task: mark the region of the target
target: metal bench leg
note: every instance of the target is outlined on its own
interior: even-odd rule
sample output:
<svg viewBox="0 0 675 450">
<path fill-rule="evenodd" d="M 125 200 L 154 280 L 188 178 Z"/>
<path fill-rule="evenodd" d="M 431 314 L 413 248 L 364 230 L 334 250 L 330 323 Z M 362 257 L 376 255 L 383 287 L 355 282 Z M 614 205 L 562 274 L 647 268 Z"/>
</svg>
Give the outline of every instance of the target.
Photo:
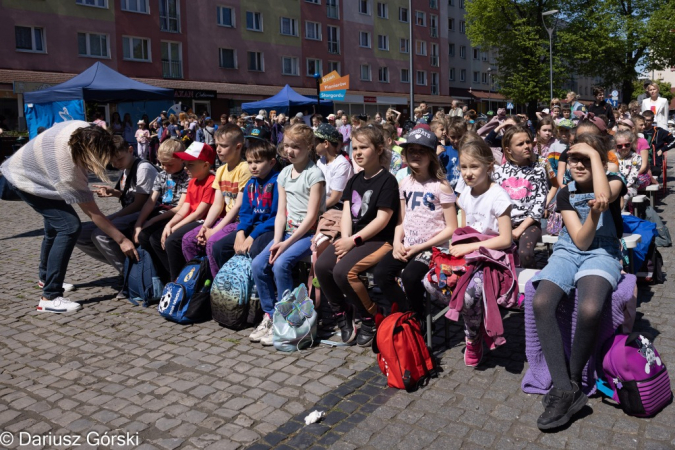
<svg viewBox="0 0 675 450">
<path fill-rule="evenodd" d="M 634 263 L 634 253 L 633 249 L 628 249 L 629 265 L 629 270 L 631 274 L 635 274 Z"/>
<path fill-rule="evenodd" d="M 426 328 L 427 326 L 426 335 L 427 345 L 431 350 L 433 346 L 433 340 L 432 342 L 433 334 L 433 325 L 431 311 L 431 301 L 430 294 L 427 292 L 425 295 L 425 308 Z"/>
</svg>

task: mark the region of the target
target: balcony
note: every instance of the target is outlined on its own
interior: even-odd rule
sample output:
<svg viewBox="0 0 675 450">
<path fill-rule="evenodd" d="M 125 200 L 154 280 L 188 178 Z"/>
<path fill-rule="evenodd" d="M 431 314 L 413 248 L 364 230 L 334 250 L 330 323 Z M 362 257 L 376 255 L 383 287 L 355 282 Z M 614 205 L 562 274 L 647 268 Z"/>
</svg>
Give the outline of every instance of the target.
<svg viewBox="0 0 675 450">
<path fill-rule="evenodd" d="M 182 66 L 182 61 L 176 61 L 162 60 L 163 77 L 169 79 L 183 79 Z"/>
<path fill-rule="evenodd" d="M 340 54 L 339 42 L 330 42 L 329 40 L 328 45 L 328 52 L 332 54 Z"/>
<path fill-rule="evenodd" d="M 334 5 L 328 5 L 327 8 L 327 17 L 331 19 L 339 19 L 339 11 L 338 6 Z"/>
</svg>

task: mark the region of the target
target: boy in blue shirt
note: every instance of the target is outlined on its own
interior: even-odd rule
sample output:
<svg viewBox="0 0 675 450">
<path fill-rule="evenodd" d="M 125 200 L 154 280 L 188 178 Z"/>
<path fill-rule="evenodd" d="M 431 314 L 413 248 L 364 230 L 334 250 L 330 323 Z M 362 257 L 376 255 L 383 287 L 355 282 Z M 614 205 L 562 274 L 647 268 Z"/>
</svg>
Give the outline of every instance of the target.
<svg viewBox="0 0 675 450">
<path fill-rule="evenodd" d="M 431 122 L 431 130 L 436 136 L 438 140 L 437 154 L 446 174 L 446 177 L 452 188 L 454 189 L 460 177 L 458 152 L 455 147 L 459 142 L 463 133 L 457 138 L 459 134 L 453 125 L 453 140 L 449 138 L 445 122 L 436 119 Z"/>
<path fill-rule="evenodd" d="M 243 191 L 244 197 L 239 213 L 239 223 L 236 230 L 215 243 L 213 247 L 213 254 L 219 268 L 236 254 L 248 254 L 254 259 L 274 238 L 274 228 L 277 212 L 278 196 L 277 192 L 276 147 L 266 140 L 248 136 L 247 141 L 247 148 L 245 154 L 251 176 Z"/>
</svg>

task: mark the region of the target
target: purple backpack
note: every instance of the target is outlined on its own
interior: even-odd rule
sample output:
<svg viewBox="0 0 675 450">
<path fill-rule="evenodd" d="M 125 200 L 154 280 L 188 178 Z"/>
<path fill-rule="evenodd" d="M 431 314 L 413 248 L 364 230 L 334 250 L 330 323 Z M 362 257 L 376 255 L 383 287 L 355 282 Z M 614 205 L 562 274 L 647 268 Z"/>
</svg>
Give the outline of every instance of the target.
<svg viewBox="0 0 675 450">
<path fill-rule="evenodd" d="M 634 332 L 629 335 L 619 334 L 605 344 L 605 355 L 603 359 L 603 368 L 607 382 L 598 380 L 598 386 L 601 391 L 618 403 L 625 413 L 631 415 L 639 417 L 649 417 L 655 415 L 671 401 L 672 395 L 668 373 L 665 365 L 652 343 L 652 338 L 645 333 Z"/>
</svg>

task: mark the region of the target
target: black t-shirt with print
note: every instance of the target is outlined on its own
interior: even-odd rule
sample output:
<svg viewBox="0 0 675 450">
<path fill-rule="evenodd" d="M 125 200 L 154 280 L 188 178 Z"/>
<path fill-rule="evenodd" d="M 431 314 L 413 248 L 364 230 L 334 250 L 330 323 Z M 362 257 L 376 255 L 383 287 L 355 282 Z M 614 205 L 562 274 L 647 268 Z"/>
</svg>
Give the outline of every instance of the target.
<svg viewBox="0 0 675 450">
<path fill-rule="evenodd" d="M 375 236 L 371 240 L 392 242 L 397 221 L 400 204 L 397 181 L 391 173 L 384 169 L 370 179 L 366 179 L 363 171 L 352 177 L 348 182 L 342 196 L 342 201 L 349 201 L 352 219 L 352 234 L 355 235 L 376 218 L 378 208 L 388 208 L 394 211 L 393 215 L 383 230 Z"/>
<path fill-rule="evenodd" d="M 621 209 L 620 202 L 622 197 L 627 193 L 627 189 L 621 177 L 614 175 L 608 175 L 607 178 L 609 182 L 617 180 L 622 182 L 622 188 L 620 194 L 615 201 L 611 202 L 609 206 L 617 234 L 620 239 L 623 234 L 623 221 L 621 215 Z M 556 198 L 557 206 L 557 211 L 560 212 L 566 210 L 574 210 L 569 200 L 569 190 L 568 185 L 559 191 Z M 582 193 L 586 193 L 577 184 L 577 192 Z"/>
</svg>

